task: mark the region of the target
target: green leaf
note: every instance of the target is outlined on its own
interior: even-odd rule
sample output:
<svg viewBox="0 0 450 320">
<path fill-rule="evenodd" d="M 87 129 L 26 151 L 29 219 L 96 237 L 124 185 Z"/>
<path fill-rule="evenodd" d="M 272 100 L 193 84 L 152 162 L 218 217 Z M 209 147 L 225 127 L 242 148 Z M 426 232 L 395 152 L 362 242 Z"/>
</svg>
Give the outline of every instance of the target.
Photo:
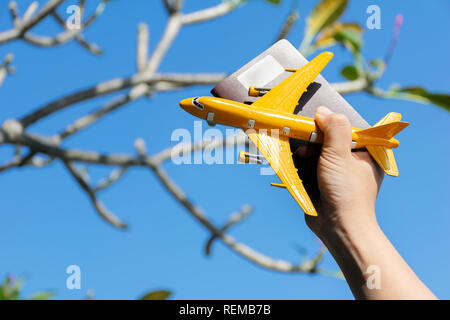
<svg viewBox="0 0 450 320">
<path fill-rule="evenodd" d="M 425 102 L 431 103 L 441 107 L 450 112 L 450 95 L 441 93 L 432 93 L 428 92 L 425 88 L 421 87 L 405 87 L 397 90 L 397 92 L 407 93 L 413 96 L 416 96 Z"/>
<path fill-rule="evenodd" d="M 167 290 L 158 290 L 154 291 L 151 291 L 146 294 L 139 299 L 141 300 L 165 300 L 171 296 L 172 294 L 172 292 Z"/>
<path fill-rule="evenodd" d="M 278 5 L 279 4 L 281 3 L 281 0 L 264 0 L 267 2 Z"/>
<path fill-rule="evenodd" d="M 24 276 L 17 279 L 10 275 L 8 275 L 0 287 L 0 300 L 18 300 L 20 297 L 20 292 L 25 280 Z"/>
<path fill-rule="evenodd" d="M 362 28 L 361 30 L 357 28 L 348 26 L 344 28 L 342 28 L 336 32 L 334 36 L 337 41 L 343 43 L 344 45 L 348 44 L 351 48 L 353 51 L 358 52 L 361 50 L 362 44 Z"/>
<path fill-rule="evenodd" d="M 322 30 L 317 36 L 314 46 L 316 48 L 320 48 L 329 47 L 335 45 L 338 41 L 344 44 L 347 42 L 354 48 L 359 50 L 362 45 L 362 36 L 363 28 L 359 24 L 355 23 L 345 23 L 335 22 L 335 23 Z"/>
<path fill-rule="evenodd" d="M 29 299 L 30 300 L 48 300 L 55 296 L 56 294 L 56 292 L 50 291 L 42 291 L 44 292 L 39 292 L 32 295 Z"/>
<path fill-rule="evenodd" d="M 359 73 L 357 69 L 354 65 L 346 65 L 341 71 L 341 75 L 344 77 L 349 80 L 355 80 L 359 78 Z"/>
<path fill-rule="evenodd" d="M 339 19 L 339 18 L 345 10 L 348 2 L 348 0 L 322 0 L 315 7 L 310 15 L 307 20 L 306 29 L 306 34 L 312 37 L 319 32 Z"/>
</svg>

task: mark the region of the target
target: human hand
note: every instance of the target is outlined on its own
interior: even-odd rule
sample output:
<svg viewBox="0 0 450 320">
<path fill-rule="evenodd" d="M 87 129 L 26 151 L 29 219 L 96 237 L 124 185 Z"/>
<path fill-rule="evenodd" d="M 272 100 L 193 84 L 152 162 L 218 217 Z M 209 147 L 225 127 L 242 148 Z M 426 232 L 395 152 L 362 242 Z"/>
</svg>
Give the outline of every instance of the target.
<svg viewBox="0 0 450 320">
<path fill-rule="evenodd" d="M 344 115 L 332 113 L 328 108 L 319 107 L 316 113 L 316 123 L 324 135 L 324 141 L 319 155 L 316 149 L 309 147 L 300 147 L 295 154 L 301 157 L 296 161 L 317 163 L 317 183 L 312 182 L 312 177 L 304 176 L 300 177 L 304 180 L 318 213 L 318 217 L 305 216 L 307 224 L 316 235 L 323 240 L 331 233 L 341 230 L 347 230 L 357 228 L 363 228 L 369 224 L 376 225 L 375 209 L 375 200 L 384 175 L 382 171 L 374 161 L 367 151 L 351 151 L 351 124 Z"/>
</svg>

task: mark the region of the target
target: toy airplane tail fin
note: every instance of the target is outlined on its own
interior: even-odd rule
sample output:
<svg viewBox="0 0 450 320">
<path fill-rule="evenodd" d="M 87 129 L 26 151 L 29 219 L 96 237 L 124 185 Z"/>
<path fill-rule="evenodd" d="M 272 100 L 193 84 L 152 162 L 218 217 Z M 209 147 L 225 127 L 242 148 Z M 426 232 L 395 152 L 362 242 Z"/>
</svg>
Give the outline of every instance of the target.
<svg viewBox="0 0 450 320">
<path fill-rule="evenodd" d="M 393 112 L 388 114 L 371 128 L 363 130 L 358 132 L 359 135 L 363 135 L 385 139 L 389 140 L 409 125 L 407 122 L 401 122 L 401 115 Z M 392 149 L 384 146 L 366 145 L 366 148 L 374 159 L 384 171 L 387 174 L 391 176 L 398 176 L 398 169 Z"/>
<path fill-rule="evenodd" d="M 391 176 L 395 176 L 395 177 L 399 175 L 398 169 L 392 149 L 382 146 L 366 146 L 366 148 L 371 155 L 378 164 L 383 170 L 387 174 Z"/>
<path fill-rule="evenodd" d="M 400 121 L 401 119 L 401 115 L 397 113 L 391 112 L 378 122 L 372 127 L 364 130 L 358 131 L 358 135 L 363 135 L 368 137 L 372 137 L 390 140 L 392 138 L 401 131 L 409 125 L 409 123 Z"/>
</svg>

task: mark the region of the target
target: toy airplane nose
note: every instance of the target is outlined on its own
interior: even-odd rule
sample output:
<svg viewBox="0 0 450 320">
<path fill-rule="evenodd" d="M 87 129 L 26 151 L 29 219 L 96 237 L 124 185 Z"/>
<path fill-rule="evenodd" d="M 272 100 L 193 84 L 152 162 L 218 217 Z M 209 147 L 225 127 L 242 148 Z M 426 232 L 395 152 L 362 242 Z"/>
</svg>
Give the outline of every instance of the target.
<svg viewBox="0 0 450 320">
<path fill-rule="evenodd" d="M 190 107 L 192 106 L 192 98 L 186 98 L 188 99 L 184 99 L 179 102 L 180 107 L 184 109 L 185 110 Z"/>
</svg>

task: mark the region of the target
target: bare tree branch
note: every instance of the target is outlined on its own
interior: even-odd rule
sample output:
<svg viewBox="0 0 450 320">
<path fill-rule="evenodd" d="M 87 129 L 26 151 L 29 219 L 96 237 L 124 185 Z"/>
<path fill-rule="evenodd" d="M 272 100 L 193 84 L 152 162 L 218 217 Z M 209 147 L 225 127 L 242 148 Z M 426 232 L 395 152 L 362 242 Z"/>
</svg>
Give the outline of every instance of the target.
<svg viewBox="0 0 450 320">
<path fill-rule="evenodd" d="M 292 273 L 312 273 L 316 265 L 311 264 L 311 261 L 306 261 L 298 265 L 295 265 L 285 260 L 273 259 L 265 255 L 258 252 L 244 244 L 236 241 L 234 238 L 224 233 L 210 222 L 201 208 L 191 203 L 185 194 L 165 172 L 159 165 L 152 167 L 151 168 L 159 180 L 171 195 L 199 222 L 214 235 L 230 248 L 234 251 L 255 264 L 264 268 L 281 272 Z"/>
<path fill-rule="evenodd" d="M 15 167 L 20 163 L 21 159 L 21 149 L 22 151 L 21 145 L 16 145 L 14 155 L 11 161 L 0 166 L 0 172 L 5 171 L 11 168 Z"/>
<path fill-rule="evenodd" d="M 137 68 L 138 72 L 143 72 L 147 63 L 148 55 L 149 34 L 149 30 L 147 24 L 143 23 L 140 23 L 138 27 L 137 51 Z"/>
<path fill-rule="evenodd" d="M 169 15 L 172 14 L 173 10 L 173 8 L 170 0 L 163 0 L 163 3 L 166 10 L 169 14 Z"/>
<path fill-rule="evenodd" d="M 366 89 L 368 85 L 368 83 L 366 79 L 365 78 L 362 78 L 352 81 L 339 82 L 335 83 L 331 83 L 332 86 L 335 90 L 341 94 L 347 94 L 362 91 Z"/>
<path fill-rule="evenodd" d="M 123 90 L 143 83 L 150 84 L 150 85 L 159 82 L 167 82 L 179 84 L 184 87 L 194 85 L 214 84 L 222 80 L 227 75 L 223 74 L 168 74 L 162 74 L 146 75 L 138 74 L 128 78 L 119 78 L 102 82 L 96 85 L 80 91 L 68 95 L 49 103 L 25 116 L 20 119 L 20 122 L 26 127 L 32 124 L 42 118 L 73 104 L 87 100 L 96 97 Z"/>
<path fill-rule="evenodd" d="M 154 73 L 158 68 L 161 63 L 163 58 L 167 52 L 173 41 L 177 35 L 181 27 L 180 16 L 178 13 L 175 13 L 170 16 L 168 21 L 164 32 L 162 37 L 148 62 L 144 72 L 145 74 L 150 75 Z"/>
<path fill-rule="evenodd" d="M 97 44 L 86 41 L 82 33 L 81 32 L 75 35 L 75 39 L 80 45 L 93 54 L 97 55 L 101 55 L 103 51 L 99 48 Z M 52 14 L 55 19 L 62 27 L 66 28 L 66 23 L 56 11 L 53 11 Z"/>
<path fill-rule="evenodd" d="M 11 161 L 4 164 L 0 166 L 0 172 L 2 172 L 13 168 L 25 166 L 30 166 L 38 168 L 38 167 L 42 167 L 49 164 L 53 161 L 54 158 L 52 158 L 44 159 L 38 156 L 37 157 L 35 152 L 31 152 L 26 155 L 26 156 L 19 158 L 18 159 L 15 155 Z"/>
<path fill-rule="evenodd" d="M 173 5 L 171 5 L 168 1 L 164 1 L 165 6 L 169 9 L 170 16 L 162 37 L 147 64 L 145 72 L 148 76 L 156 71 L 161 63 L 162 60 L 179 32 L 180 28 L 184 25 L 192 24 L 214 19 L 224 15 L 233 10 L 236 6 L 235 1 L 225 2 L 219 5 L 187 14 L 181 14 L 180 12 L 183 1 L 179 0 L 174 0 Z"/>
<path fill-rule="evenodd" d="M 46 17 L 61 4 L 65 0 L 49 0 L 39 12 L 35 15 L 26 19 L 22 19 L 14 28 L 0 33 L 0 44 L 2 44 L 14 40 L 18 39 L 23 36 L 26 32 L 37 24 Z"/>
<path fill-rule="evenodd" d="M 65 21 L 56 12 L 57 7 L 63 0 L 57 1 L 49 1 L 38 14 L 33 17 L 32 15 L 37 8 L 37 2 L 32 2 L 22 20 L 18 16 L 17 4 L 14 0 L 10 2 L 9 7 L 14 23 L 14 28 L 10 30 L 0 33 L 0 44 L 14 40 L 21 39 L 33 45 L 41 47 L 51 47 L 64 44 L 74 39 L 82 46 L 90 52 L 97 55 L 102 53 L 99 47 L 95 44 L 91 44 L 84 39 L 82 32 L 100 16 L 104 10 L 105 5 L 110 0 L 104 0 L 99 3 L 95 12 L 90 16 L 86 20 L 78 29 L 68 30 Z M 56 19 L 56 21 L 66 30 L 54 36 L 43 36 L 33 34 L 27 31 L 33 27 L 35 22 L 36 24 L 50 14 Z M 82 14 L 84 11 L 84 0 L 80 0 L 79 5 Z"/>
<path fill-rule="evenodd" d="M 49 0 L 35 16 L 30 16 L 30 18 L 24 17 L 20 23 L 20 32 L 23 33 L 30 29 L 36 25 L 47 16 L 61 4 L 64 0 Z"/>
<path fill-rule="evenodd" d="M 288 16 L 285 21 L 280 31 L 280 32 L 275 41 L 276 42 L 287 37 L 295 23 L 299 18 L 299 13 L 298 11 L 295 7 Z"/>
<path fill-rule="evenodd" d="M 18 24 L 20 20 L 17 3 L 16 1 L 10 1 L 8 5 L 9 10 L 12 18 L 14 27 L 16 27 Z"/>
<path fill-rule="evenodd" d="M 90 52 L 95 55 L 101 55 L 103 52 L 101 48 L 95 43 L 88 42 L 84 37 L 82 34 L 77 34 L 75 38 L 80 45 L 84 48 Z"/>
<path fill-rule="evenodd" d="M 20 123 L 13 120 L 8 120 L 0 129 L 0 144 L 5 143 L 14 145 L 18 144 L 29 147 L 35 151 L 54 157 L 69 161 L 76 161 L 88 163 L 121 166 L 142 166 L 152 167 L 170 159 L 172 154 L 176 155 L 180 152 L 194 152 L 217 147 L 236 145 L 245 141 L 243 138 L 231 136 L 223 140 L 215 140 L 211 142 L 198 142 L 191 145 L 187 144 L 184 146 L 180 144 L 155 155 L 155 156 L 138 157 L 121 154 L 108 154 L 84 150 L 66 149 L 59 147 L 60 140 L 59 136 L 49 137 L 39 137 L 22 131 Z"/>
<path fill-rule="evenodd" d="M 12 62 L 14 58 L 13 54 L 9 53 L 11 54 L 6 55 L 3 62 L 0 66 L 0 86 L 2 85 L 5 79 L 8 74 L 14 74 L 15 72 L 15 68 L 11 66 Z"/>
<path fill-rule="evenodd" d="M 29 32 L 23 35 L 23 39 L 29 43 L 41 47 L 51 47 L 64 44 L 72 40 L 81 33 L 82 29 L 77 29 L 75 30 L 71 30 L 63 32 L 57 35 L 52 37 L 48 36 L 35 35 Z"/>
<path fill-rule="evenodd" d="M 79 28 L 73 29 L 68 29 L 64 20 L 57 14 L 55 10 L 51 12 L 52 16 L 57 20 L 57 22 L 66 30 L 54 36 L 45 36 L 35 35 L 28 33 L 23 34 L 22 38 L 26 41 L 34 45 L 44 47 L 50 47 L 64 44 L 74 39 L 75 38 L 79 42 L 85 47 L 86 47 L 83 43 L 83 37 L 79 35 L 91 24 L 99 17 L 104 10 L 104 7 L 108 1 L 104 0 L 97 6 L 96 11 L 89 17 L 86 20 Z M 84 12 L 84 1 L 81 1 L 79 6 L 82 13 Z M 91 53 L 92 51 L 92 45 L 89 46 Z"/>
<path fill-rule="evenodd" d="M 111 171 L 108 177 L 101 180 L 99 182 L 97 186 L 92 189 L 96 192 L 98 192 L 107 188 L 113 184 L 120 180 L 129 169 L 131 167 L 127 166 L 123 166 L 118 168 Z"/>
<path fill-rule="evenodd" d="M 84 129 L 88 126 L 94 123 L 104 116 L 131 102 L 136 100 L 143 96 L 147 93 L 147 88 L 138 86 L 130 90 L 130 91 L 127 95 L 123 95 L 116 98 L 112 101 L 99 109 L 78 119 L 74 122 L 66 127 L 66 129 L 59 133 L 60 139 L 64 139 L 69 136 L 79 131 Z"/>
<path fill-rule="evenodd" d="M 230 135 L 224 138 L 220 139 L 216 139 L 212 141 L 204 140 L 197 141 L 193 143 L 189 142 L 181 142 L 174 146 L 167 148 L 152 156 L 155 163 L 161 163 L 167 161 L 183 154 L 187 154 L 207 150 L 214 150 L 218 148 L 222 148 L 231 147 L 239 145 L 244 145 L 248 140 L 248 136 L 243 132 L 234 135 Z"/>
<path fill-rule="evenodd" d="M 228 1 L 212 7 L 201 10 L 183 15 L 181 21 L 182 25 L 188 25 L 208 21 L 225 15 L 231 11 L 236 8 L 236 4 L 234 2 Z"/>
<path fill-rule="evenodd" d="M 173 7 L 174 13 L 176 13 L 180 12 L 183 4 L 184 0 L 173 0 Z"/>
<path fill-rule="evenodd" d="M 80 186 L 88 195 L 94 207 L 102 219 L 103 219 L 107 222 L 116 227 L 121 229 L 125 229 L 129 226 L 127 224 L 122 222 L 120 219 L 110 212 L 104 206 L 101 201 L 98 200 L 94 191 L 89 185 L 85 179 L 78 171 L 70 161 L 63 160 L 63 162 L 66 167 L 71 174 Z"/>
<path fill-rule="evenodd" d="M 37 1 L 33 1 L 28 7 L 25 11 L 24 16 L 23 14 L 22 20 L 25 21 L 29 20 L 34 14 L 38 8 L 39 4 Z"/>
<path fill-rule="evenodd" d="M 252 207 L 248 205 L 244 205 L 239 212 L 232 213 L 230 216 L 229 220 L 225 223 L 223 227 L 220 228 L 220 231 L 224 233 L 234 225 L 240 222 L 246 218 L 252 211 Z M 209 239 L 206 244 L 205 247 L 205 253 L 208 257 L 211 253 L 211 248 L 213 243 L 215 239 L 217 239 L 216 235 L 213 234 Z"/>
</svg>

